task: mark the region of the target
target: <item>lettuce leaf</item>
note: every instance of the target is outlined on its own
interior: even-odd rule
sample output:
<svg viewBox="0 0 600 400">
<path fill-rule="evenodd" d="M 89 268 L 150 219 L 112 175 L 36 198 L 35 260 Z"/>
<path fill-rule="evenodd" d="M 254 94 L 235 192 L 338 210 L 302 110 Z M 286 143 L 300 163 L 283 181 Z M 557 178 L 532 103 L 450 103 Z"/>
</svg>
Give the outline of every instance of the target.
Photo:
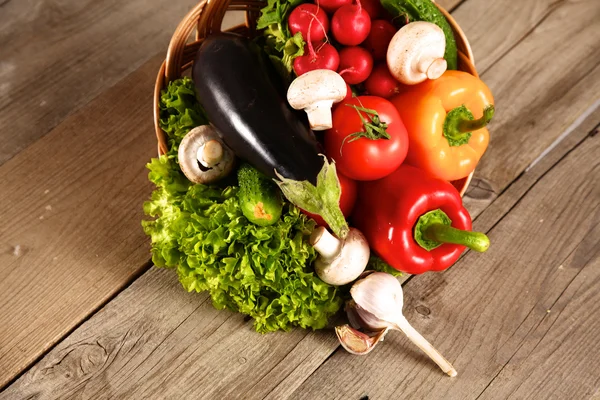
<svg viewBox="0 0 600 400">
<path fill-rule="evenodd" d="M 183 136 L 196 125 L 207 122 L 204 113 L 197 102 L 191 80 L 185 78 L 171 83 L 161 97 L 161 125 L 169 137 L 170 153 L 148 163 L 149 178 L 157 187 L 144 206 L 145 213 L 154 219 L 141 222 L 145 232 L 152 240 L 152 260 L 156 266 L 176 269 L 181 284 L 188 291 L 208 291 L 215 308 L 241 312 L 253 318 L 257 332 L 288 330 L 295 326 L 316 329 L 325 328 L 330 316 L 339 310 L 343 302 L 340 290 L 321 281 L 311 269 L 317 254 L 307 241 L 315 223 L 290 203 L 285 204 L 280 221 L 273 225 L 262 227 L 250 223 L 243 215 L 236 194 L 239 188 L 234 185 L 226 186 L 191 184 L 181 172 L 176 160 L 176 150 Z"/>
<path fill-rule="evenodd" d="M 274 225 L 262 227 L 250 223 L 243 215 L 236 195 L 238 188 L 234 186 L 222 188 L 204 185 L 191 185 L 186 192 L 178 191 L 181 186 L 168 175 L 155 181 L 161 186 L 144 205 L 145 213 L 159 217 L 153 221 L 143 221 L 144 230 L 152 239 L 153 262 L 160 267 L 176 267 L 180 281 L 187 291 L 209 291 L 216 309 L 228 309 L 252 316 L 257 331 L 264 332 L 289 329 L 294 326 L 317 329 L 324 328 L 327 324 L 329 316 L 337 312 L 342 303 L 341 295 L 336 288 L 321 281 L 312 270 L 311 266 L 317 255 L 307 239 L 314 228 L 314 222 L 289 203 L 285 206 L 281 219 Z M 158 164 L 173 163 L 164 156 L 148 165 L 152 174 Z"/>
<path fill-rule="evenodd" d="M 160 127 L 167 133 L 169 140 L 169 154 L 176 155 L 179 144 L 185 135 L 193 128 L 200 125 L 208 124 L 208 119 L 203 109 L 197 99 L 195 87 L 193 81 L 187 77 L 170 82 L 166 90 L 162 91 L 159 105 L 160 119 Z"/>
<path fill-rule="evenodd" d="M 258 37 L 257 42 L 263 49 L 285 82 L 289 84 L 292 80 L 293 62 L 296 57 L 304 55 L 305 42 L 300 31 L 292 36 L 288 26 L 287 19 L 292 10 L 297 6 L 306 0 L 269 0 L 266 6 L 261 9 L 261 15 L 257 21 L 257 30 L 263 30 L 263 37 Z"/>
</svg>

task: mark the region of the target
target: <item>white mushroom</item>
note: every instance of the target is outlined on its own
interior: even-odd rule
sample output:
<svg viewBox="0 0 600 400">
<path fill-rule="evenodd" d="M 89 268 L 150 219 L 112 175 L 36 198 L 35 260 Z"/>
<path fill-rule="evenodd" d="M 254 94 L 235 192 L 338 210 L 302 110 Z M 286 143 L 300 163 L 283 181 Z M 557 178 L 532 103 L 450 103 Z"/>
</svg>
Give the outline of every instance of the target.
<svg viewBox="0 0 600 400">
<path fill-rule="evenodd" d="M 230 173 L 234 165 L 235 157 L 232 151 L 225 145 L 220 140 L 214 128 L 209 125 L 204 125 L 192 129 L 184 138 L 180 144 L 178 151 L 178 160 L 182 171 L 188 179 L 194 183 L 210 183 L 216 181 Z"/>
<path fill-rule="evenodd" d="M 306 73 L 296 78 L 289 87 L 287 94 L 288 101 L 292 108 L 299 110 L 304 109 L 308 116 L 309 123 L 312 130 L 325 130 L 332 128 L 332 120 L 331 109 L 333 104 L 341 101 L 346 97 L 347 91 L 347 87 L 345 81 L 339 74 L 334 71 L 326 69 L 317 69 Z"/>
<path fill-rule="evenodd" d="M 444 56 L 446 41 L 442 29 L 433 23 L 422 21 L 417 21 L 408 24 L 401 28 L 393 37 L 389 45 L 387 53 L 387 65 L 392 75 L 400 82 L 409 85 L 414 85 L 429 79 L 437 79 L 447 70 L 447 64 Z"/>
<path fill-rule="evenodd" d="M 350 228 L 348 235 L 343 241 L 333 236 L 323 227 L 318 227 L 313 232 L 310 239 L 311 243 L 320 256 L 315 262 L 315 270 L 320 279 L 329 284 L 337 286 L 347 284 L 358 278 L 365 269 L 369 260 L 370 252 L 369 246 L 367 240 L 361 232 L 354 228 Z"/>
</svg>

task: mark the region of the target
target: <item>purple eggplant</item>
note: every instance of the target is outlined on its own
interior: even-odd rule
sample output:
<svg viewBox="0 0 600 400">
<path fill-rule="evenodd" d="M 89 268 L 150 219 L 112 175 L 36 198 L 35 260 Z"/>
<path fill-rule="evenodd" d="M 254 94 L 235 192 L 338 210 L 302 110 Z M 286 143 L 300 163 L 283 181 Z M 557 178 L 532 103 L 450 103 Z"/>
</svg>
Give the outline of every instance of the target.
<svg viewBox="0 0 600 400">
<path fill-rule="evenodd" d="M 210 36 L 204 41 L 197 53 L 193 67 L 193 78 L 199 97 L 212 125 L 217 129 L 222 139 L 240 158 L 245 160 L 267 176 L 275 178 L 275 169 L 283 177 L 298 181 L 307 180 L 315 184 L 317 175 L 323 166 L 323 158 L 319 156 L 320 146 L 305 120 L 295 111 L 291 109 L 281 91 L 273 81 L 279 78 L 269 67 L 270 62 L 254 49 L 248 39 L 237 35 L 224 33 Z"/>
</svg>

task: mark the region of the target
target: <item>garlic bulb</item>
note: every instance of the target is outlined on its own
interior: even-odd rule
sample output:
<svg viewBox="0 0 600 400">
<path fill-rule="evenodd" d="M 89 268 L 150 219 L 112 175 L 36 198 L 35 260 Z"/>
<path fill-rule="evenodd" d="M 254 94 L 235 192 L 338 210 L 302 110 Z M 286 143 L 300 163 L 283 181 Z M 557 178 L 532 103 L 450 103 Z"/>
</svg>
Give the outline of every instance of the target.
<svg viewBox="0 0 600 400">
<path fill-rule="evenodd" d="M 402 331 L 406 336 L 424 352 L 446 373 L 452 377 L 457 375 L 456 370 L 424 337 L 413 328 L 402 314 L 403 302 L 403 294 L 402 287 L 396 278 L 389 274 L 380 272 L 373 272 L 355 283 L 350 291 L 353 301 L 348 303 L 347 310 L 351 323 L 371 331 L 379 332 L 373 336 L 366 335 L 347 325 L 336 327 L 336 333 L 343 347 L 353 354 L 367 354 L 383 339 L 388 330 L 393 329 Z"/>
</svg>

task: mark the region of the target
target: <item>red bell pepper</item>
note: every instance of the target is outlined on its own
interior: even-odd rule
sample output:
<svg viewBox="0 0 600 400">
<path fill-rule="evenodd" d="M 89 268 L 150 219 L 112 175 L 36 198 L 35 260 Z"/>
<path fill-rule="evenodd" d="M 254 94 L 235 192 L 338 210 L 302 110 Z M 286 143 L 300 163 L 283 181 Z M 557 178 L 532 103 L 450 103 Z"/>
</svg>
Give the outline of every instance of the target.
<svg viewBox="0 0 600 400">
<path fill-rule="evenodd" d="M 452 265 L 467 247 L 480 252 L 486 251 L 489 246 L 489 239 L 484 233 L 471 232 L 472 224 L 471 217 L 463 205 L 458 191 L 449 183 L 415 167 L 402 165 L 394 172 L 381 180 L 361 182 L 359 186 L 358 200 L 353 213 L 353 225 L 365 235 L 372 250 L 395 269 L 412 274 L 418 274 L 429 271 L 441 271 Z"/>
</svg>

